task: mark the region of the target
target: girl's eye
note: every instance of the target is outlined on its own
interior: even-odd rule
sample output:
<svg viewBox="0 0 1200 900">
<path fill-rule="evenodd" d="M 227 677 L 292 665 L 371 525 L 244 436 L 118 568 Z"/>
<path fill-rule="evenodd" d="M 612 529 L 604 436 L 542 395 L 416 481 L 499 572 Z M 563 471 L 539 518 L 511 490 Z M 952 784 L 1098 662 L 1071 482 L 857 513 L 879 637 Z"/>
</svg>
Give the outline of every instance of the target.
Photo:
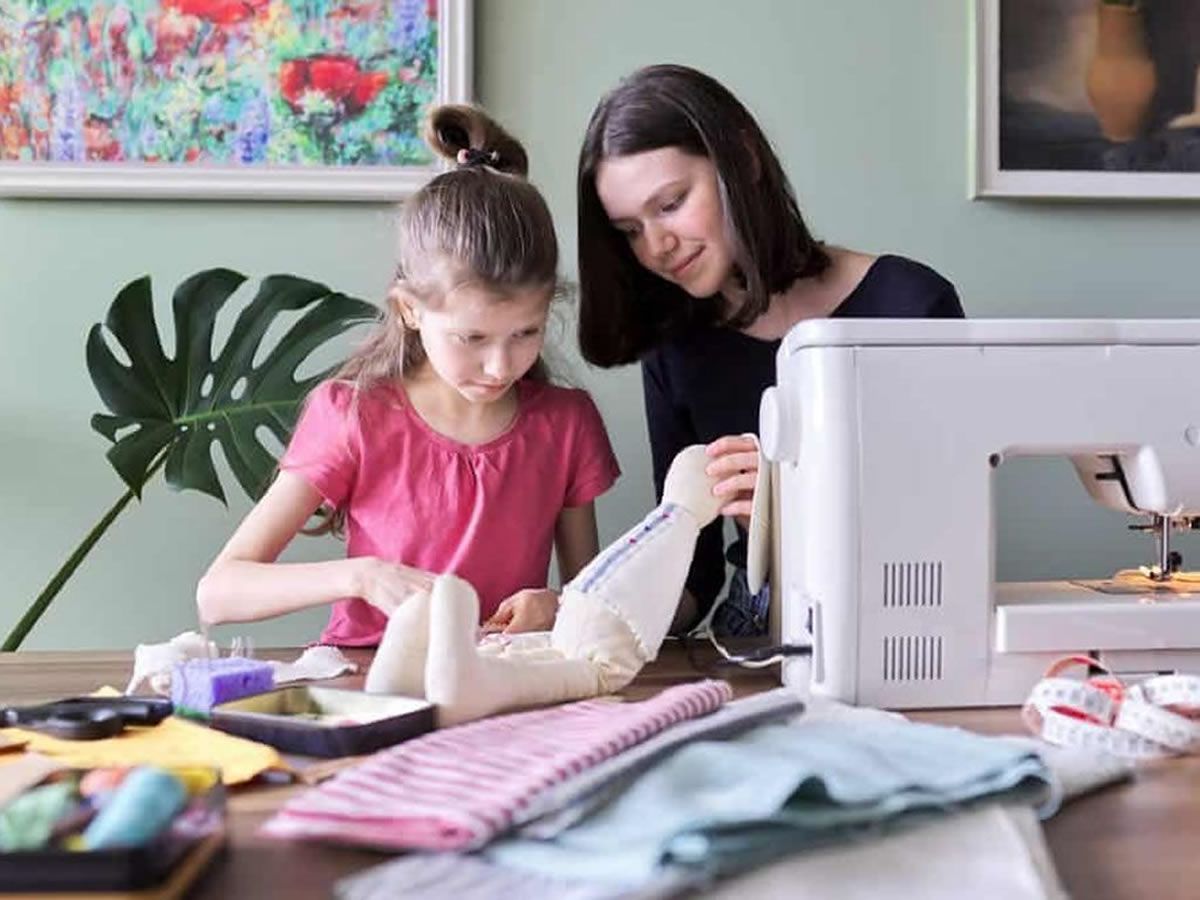
<svg viewBox="0 0 1200 900">
<path fill-rule="evenodd" d="M 468 345 L 475 345 L 480 343 L 483 339 L 482 335 L 474 334 L 460 334 L 456 336 L 460 343 Z"/>
<path fill-rule="evenodd" d="M 666 203 L 661 207 L 661 211 L 666 213 L 675 211 L 681 206 L 686 196 L 686 193 L 682 193 Z"/>
<path fill-rule="evenodd" d="M 524 339 L 533 338 L 539 335 L 541 332 L 541 328 L 530 328 L 518 333 L 518 338 Z"/>
</svg>

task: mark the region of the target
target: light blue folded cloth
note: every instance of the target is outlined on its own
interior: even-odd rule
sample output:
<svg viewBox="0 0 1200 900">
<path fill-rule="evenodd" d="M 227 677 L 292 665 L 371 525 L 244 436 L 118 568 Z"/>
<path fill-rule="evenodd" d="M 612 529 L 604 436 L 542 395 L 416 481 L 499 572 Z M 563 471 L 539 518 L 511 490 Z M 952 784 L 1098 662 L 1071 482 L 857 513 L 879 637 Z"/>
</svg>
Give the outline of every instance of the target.
<svg viewBox="0 0 1200 900">
<path fill-rule="evenodd" d="M 1042 815 L 1049 815 L 1059 803 L 1055 783 L 1034 749 L 956 729 L 881 718 L 865 720 L 819 720 L 761 726 L 731 740 L 704 740 L 687 744 L 633 782 L 627 791 L 551 841 L 516 838 L 493 843 L 484 854 L 497 863 L 553 876 L 592 880 L 631 887 L 650 883 L 678 866 L 706 877 L 725 876 L 805 848 L 856 838 L 905 821 L 936 815 L 985 798 L 1039 803 Z"/>
</svg>

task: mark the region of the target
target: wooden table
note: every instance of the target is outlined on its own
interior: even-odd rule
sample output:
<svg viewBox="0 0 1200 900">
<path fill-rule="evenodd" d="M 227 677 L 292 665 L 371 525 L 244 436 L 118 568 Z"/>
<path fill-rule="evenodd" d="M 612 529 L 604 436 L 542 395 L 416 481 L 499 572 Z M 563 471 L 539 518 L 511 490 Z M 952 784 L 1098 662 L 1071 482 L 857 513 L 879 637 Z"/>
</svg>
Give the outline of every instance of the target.
<svg viewBox="0 0 1200 900">
<path fill-rule="evenodd" d="M 1192 898 L 1200 895 L 1200 758 L 1192 757 L 1144 766 L 1134 783 L 1114 786 L 1069 804 L 1044 825 L 1046 836 L 1062 881 L 1072 896 L 1080 898 Z M 299 787 L 247 787 L 233 791 L 229 803 L 230 847 L 223 860 L 212 867 L 192 896 L 207 898 L 282 896 L 291 898 L 328 897 L 332 883 L 340 877 L 390 858 L 386 855 L 325 845 L 278 842 L 257 836 L 257 828 Z M 79 651 L 0 654 L 0 705 L 35 702 L 90 691 L 103 684 L 123 686 L 131 673 L 131 653 Z M 630 699 L 644 699 L 671 685 L 707 674 L 728 679 L 739 697 L 777 686 L 774 671 L 713 669 L 713 655 L 702 649 L 693 662 L 678 643 L 668 643 L 658 659 L 624 692 Z M 983 733 L 1014 733 L 1022 730 L 1015 709 L 921 711 L 910 715 L 917 720 L 963 727 Z M 298 650 L 260 652 L 263 657 L 294 659 Z M 361 687 L 362 675 L 340 677 L 333 684 Z M 348 653 L 363 669 L 371 656 L 367 650 Z"/>
</svg>

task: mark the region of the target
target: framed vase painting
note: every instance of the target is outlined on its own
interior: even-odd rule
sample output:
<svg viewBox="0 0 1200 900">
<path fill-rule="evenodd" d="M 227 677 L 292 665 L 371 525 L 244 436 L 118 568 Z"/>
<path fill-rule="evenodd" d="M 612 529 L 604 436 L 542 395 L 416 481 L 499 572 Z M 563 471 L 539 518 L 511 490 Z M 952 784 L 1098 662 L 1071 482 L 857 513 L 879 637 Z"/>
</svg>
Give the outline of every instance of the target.
<svg viewBox="0 0 1200 900">
<path fill-rule="evenodd" d="M 974 0 L 971 194 L 975 197 L 1003 196 L 1099 198 L 1200 198 L 1200 3 L 1195 0 Z"/>
<path fill-rule="evenodd" d="M 423 114 L 432 103 L 469 101 L 472 41 L 471 0 L 5 0 L 0 5 L 0 194 L 11 196 L 296 199 L 395 201 L 411 193 L 438 170 L 419 133 Z"/>
</svg>

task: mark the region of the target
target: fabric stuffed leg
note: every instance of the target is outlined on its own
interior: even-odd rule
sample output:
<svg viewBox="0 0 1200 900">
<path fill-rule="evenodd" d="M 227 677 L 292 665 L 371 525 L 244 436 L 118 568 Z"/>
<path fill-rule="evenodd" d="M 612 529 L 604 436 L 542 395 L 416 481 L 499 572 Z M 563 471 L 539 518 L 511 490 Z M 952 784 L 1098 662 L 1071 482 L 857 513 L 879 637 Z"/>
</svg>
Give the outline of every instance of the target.
<svg viewBox="0 0 1200 900">
<path fill-rule="evenodd" d="M 440 725 L 457 724 L 505 710 L 567 701 L 621 690 L 657 653 L 680 599 L 700 529 L 717 517 L 722 501 L 711 493 L 716 480 L 704 473 L 709 460 L 703 447 L 695 444 L 678 454 L 666 478 L 663 502 L 641 522 L 611 545 L 564 588 L 557 620 L 546 644 L 540 640 L 518 641 L 505 648 L 481 653 L 475 639 L 479 602 L 471 586 L 450 575 L 436 580 L 431 600 L 429 653 L 425 673 L 426 698 L 438 705 Z"/>
<path fill-rule="evenodd" d="M 544 649 L 523 650 L 510 647 L 511 653 L 480 653 L 476 638 L 479 608 L 477 593 L 467 582 L 453 575 L 442 575 L 435 580 L 430 601 L 428 656 L 425 671 L 426 699 L 437 706 L 439 727 L 446 727 L 482 718 L 495 713 L 519 708 L 545 705 L 602 694 L 597 667 L 587 660 L 564 658 L 560 653 L 547 654 Z"/>
<path fill-rule="evenodd" d="M 407 599 L 391 615 L 369 671 L 364 686 L 367 693 L 397 694 L 419 698 L 425 698 L 425 673 L 429 639 L 430 597 L 429 593 L 421 593 Z"/>
</svg>

